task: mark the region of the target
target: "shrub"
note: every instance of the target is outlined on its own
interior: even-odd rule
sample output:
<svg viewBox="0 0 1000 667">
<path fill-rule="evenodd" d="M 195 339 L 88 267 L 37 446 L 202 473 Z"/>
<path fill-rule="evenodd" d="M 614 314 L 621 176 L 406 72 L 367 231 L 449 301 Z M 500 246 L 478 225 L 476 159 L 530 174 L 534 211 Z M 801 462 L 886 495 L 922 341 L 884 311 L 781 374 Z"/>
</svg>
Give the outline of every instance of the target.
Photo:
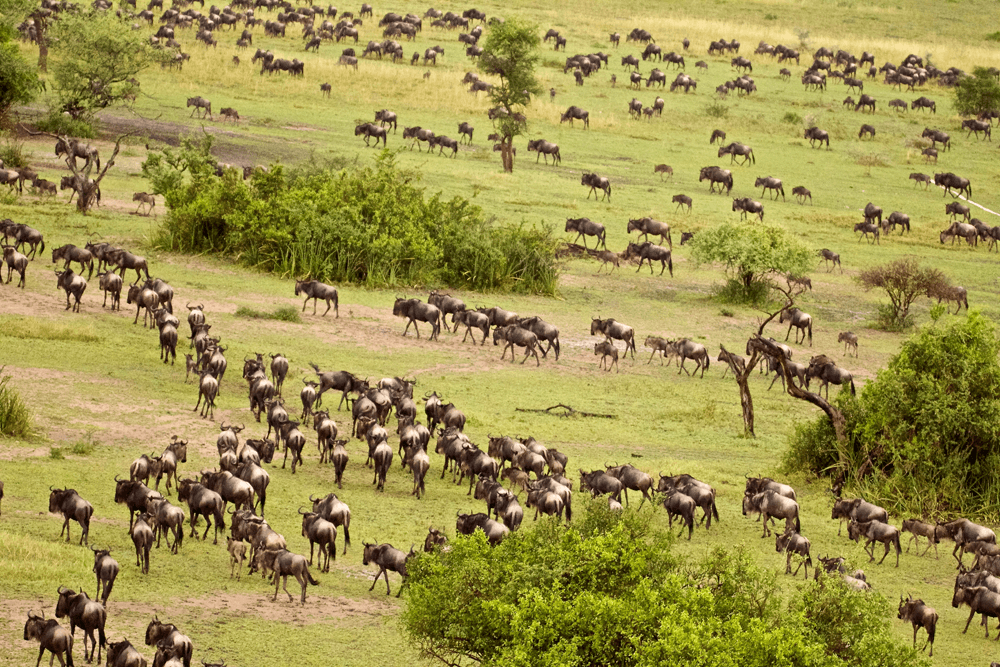
<svg viewBox="0 0 1000 667">
<path fill-rule="evenodd" d="M 10 385 L 11 375 L 0 375 L 0 436 L 23 439 L 29 437 L 32 431 L 31 417 L 27 407 L 17 391 Z M 0 368 L 0 373 L 4 369 Z"/>
<path fill-rule="evenodd" d="M 918 297 L 938 295 L 948 291 L 950 284 L 948 280 L 940 270 L 921 266 L 916 259 L 911 257 L 901 259 L 882 265 L 863 270 L 855 279 L 867 292 L 873 289 L 881 289 L 885 291 L 890 300 L 890 304 L 879 306 L 877 324 L 891 330 L 900 330 L 910 326 L 909 308 Z"/>
<path fill-rule="evenodd" d="M 836 400 L 846 419 L 845 442 L 837 443 L 825 418 L 797 428 L 784 459 L 786 469 L 800 469 L 841 476 L 870 501 L 884 504 L 891 513 L 899 515 L 910 513 L 932 516 L 951 512 L 996 521 L 1000 516 L 1000 368 L 997 358 L 1000 342 L 991 323 L 976 312 L 945 327 L 935 322 L 918 330 L 873 381 L 867 383 L 855 401 L 844 393 Z"/>
<path fill-rule="evenodd" d="M 795 112 L 789 111 L 784 114 L 782 121 L 790 124 L 798 124 L 802 122 L 802 117 Z"/>
<path fill-rule="evenodd" d="M 720 102 L 715 102 L 705 107 L 705 113 L 708 117 L 720 119 L 728 117 L 728 107 Z"/>
<path fill-rule="evenodd" d="M 955 99 L 955 109 L 960 115 L 974 116 L 1000 107 L 1000 84 L 989 69 L 982 67 L 975 67 L 971 76 L 965 76 L 960 78 L 954 89 Z"/>
<path fill-rule="evenodd" d="M 267 172 L 258 170 L 247 183 L 235 169 L 225 170 L 220 178 L 210 154 L 210 138 L 196 144 L 186 140 L 179 153 L 168 149 L 150 156 L 142 168 L 157 193 L 163 194 L 170 211 L 153 242 L 161 248 L 190 252 L 219 251 L 231 253 L 246 265 L 291 276 L 306 276 L 327 282 L 353 282 L 375 287 L 439 284 L 482 291 L 512 291 L 554 295 L 558 274 L 555 253 L 556 242 L 549 229 L 526 225 L 500 226 L 467 199 L 424 195 L 419 174 L 397 168 L 393 155 L 385 150 L 372 166 L 336 170 L 314 165 L 291 172 L 275 165 Z"/>
<path fill-rule="evenodd" d="M 838 581 L 810 582 L 793 594 L 787 608 L 778 593 L 775 573 L 760 567 L 748 550 L 716 548 L 699 562 L 684 563 L 670 553 L 671 535 L 654 525 L 650 514 L 608 511 L 606 503 L 592 501 L 580 519 L 565 527 L 557 520 L 540 521 L 535 530 L 509 534 L 497 547 L 490 547 L 482 533 L 454 539 L 448 552 L 421 554 L 408 563 L 409 594 L 402 620 L 405 633 L 425 655 L 448 665 L 474 663 L 518 667 L 610 665 L 641 667 L 660 665 L 767 665 L 889 667 L 927 663 L 892 632 L 889 603 L 877 593 L 852 591 Z"/>
<path fill-rule="evenodd" d="M 290 306 L 280 307 L 270 312 L 259 311 L 245 306 L 240 306 L 236 311 L 235 316 L 253 319 L 268 319 L 296 323 L 301 323 L 302 320 L 296 307 Z"/>
<path fill-rule="evenodd" d="M 0 159 L 6 168 L 17 170 L 29 166 L 28 158 L 24 152 L 24 142 L 20 140 L 12 133 L 0 148 Z"/>
<path fill-rule="evenodd" d="M 73 119 L 69 114 L 65 114 L 56 109 L 51 109 L 47 115 L 36 123 L 36 127 L 40 131 L 80 138 L 94 139 L 97 135 L 94 125 L 90 121 L 83 119 Z"/>
</svg>

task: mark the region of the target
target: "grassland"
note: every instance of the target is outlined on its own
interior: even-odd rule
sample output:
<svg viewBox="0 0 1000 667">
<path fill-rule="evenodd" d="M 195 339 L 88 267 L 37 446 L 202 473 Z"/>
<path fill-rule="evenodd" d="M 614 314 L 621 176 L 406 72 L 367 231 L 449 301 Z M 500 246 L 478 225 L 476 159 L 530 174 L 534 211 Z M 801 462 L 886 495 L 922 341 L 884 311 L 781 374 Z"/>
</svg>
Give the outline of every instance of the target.
<svg viewBox="0 0 1000 667">
<path fill-rule="evenodd" d="M 817 247 L 841 252 L 845 273 L 826 273 L 820 263 L 800 304 L 816 320 L 814 349 L 795 346 L 797 360 L 817 351 L 838 355 L 837 332 L 851 328 L 861 336 L 861 357 L 842 362 L 864 381 L 898 349 L 902 337 L 867 328 L 879 296 L 860 292 L 851 278 L 864 267 L 909 254 L 934 265 L 968 288 L 971 305 L 997 320 L 995 254 L 937 243 L 945 224 L 941 191 L 915 191 L 908 172 L 935 170 L 923 164 L 917 139 L 925 125 L 950 131 L 955 145 L 937 167 L 972 178 L 976 203 L 1000 211 L 995 145 L 965 138 L 943 88 L 903 94 L 875 81 L 865 87 L 880 103 L 874 117 L 843 109 L 839 84 L 820 94 L 777 78 L 778 65 L 750 54 L 759 92 L 746 99 L 715 100 L 710 91 L 735 75 L 727 59 L 704 56 L 710 39 L 739 38 L 746 54 L 761 40 L 799 47 L 801 31 L 809 31 L 803 57 L 819 46 L 876 53 L 877 63 L 930 53 L 937 67 L 996 65 L 997 47 L 984 39 L 990 2 L 737 2 L 714 1 L 653 7 L 637 3 L 549 2 L 544 9 L 483 4 L 486 14 L 520 14 L 569 37 L 569 52 L 612 51 L 612 64 L 576 88 L 560 68 L 565 55 L 544 51 L 541 84 L 558 90 L 554 103 L 544 96 L 530 108 L 530 134 L 560 143 L 564 164 L 555 168 L 531 162 L 521 143 L 514 174 L 504 175 L 487 142 L 486 104 L 457 83 L 469 66 L 451 33 L 426 28 L 406 53 L 442 43 L 447 55 L 436 69 L 364 60 L 358 73 L 335 66 L 336 45 L 305 55 L 299 38 L 255 39 L 255 45 L 307 62 L 304 80 L 259 76 L 244 51 L 239 68 L 231 66 L 235 36 L 221 34 L 219 49 L 206 50 L 186 34 L 178 36 L 193 59 L 181 73 L 147 71 L 135 115 L 112 114 L 103 119 L 106 131 L 137 130 L 105 182 L 103 206 L 86 218 L 60 202 L 3 199 L 3 214 L 43 230 L 49 248 L 97 235 L 142 252 L 177 292 L 176 303 L 202 303 L 231 360 L 216 419 L 246 423 L 251 436 L 263 435 L 247 412 L 238 361 L 249 352 L 282 351 L 293 362 L 287 395 L 291 403 L 310 362 L 375 378 L 398 374 L 418 378 L 417 392 L 438 391 L 464 409 L 469 437 L 482 444 L 489 433 L 531 435 L 570 454 L 572 470 L 628 460 L 651 473 L 685 471 L 712 483 L 719 491 L 721 523 L 676 547 L 695 556 L 714 545 L 745 544 L 776 570 L 784 561 L 738 511 L 744 473 L 774 474 L 792 425 L 818 413 L 754 380 L 758 438 L 743 439 L 736 387 L 714 363 L 702 381 L 639 359 L 610 375 L 597 370 L 587 323 L 591 315 L 614 316 L 645 335 L 690 336 L 711 347 L 740 348 L 761 314 L 719 304 L 709 294 L 722 275 L 719 267 L 695 266 L 678 246 L 674 280 L 631 271 L 595 276 L 596 263 L 567 263 L 557 299 L 460 294 L 469 304 L 493 304 L 542 316 L 562 330 L 563 357 L 537 368 L 500 362 L 492 346 L 463 346 L 449 333 L 438 343 L 399 337 L 403 324 L 389 315 L 394 293 L 342 287 L 340 320 L 303 314 L 301 323 L 238 316 L 239 308 L 266 314 L 297 304 L 289 278 L 257 274 L 224 258 L 172 256 L 147 247 L 157 219 L 132 215 L 131 192 L 147 188 L 138 173 L 146 145 L 175 144 L 180 133 L 212 132 L 220 161 L 241 164 L 337 159 L 371 160 L 372 152 L 353 136 L 353 125 L 384 106 L 397 111 L 404 126 L 421 125 L 454 136 L 459 121 L 476 124 L 476 142 L 453 160 L 402 149 L 400 164 L 421 171 L 429 191 L 472 197 L 499 220 L 561 226 L 566 217 L 588 216 L 607 225 L 609 248 L 624 248 L 626 219 L 647 213 L 670 221 L 675 230 L 698 230 L 732 215 L 729 198 L 710 195 L 695 176 L 700 166 L 721 163 L 707 137 L 717 127 L 755 148 L 757 166 L 734 167 L 734 196 L 760 196 L 751 187 L 754 177 L 772 175 L 813 190 L 814 206 L 764 200 L 767 217 Z M 0 291 L 0 363 L 32 407 L 38 438 L 0 441 L 0 478 L 7 484 L 0 527 L 0 570 L 6 602 L 0 616 L 0 666 L 24 664 L 38 650 L 20 638 L 25 610 L 52 610 L 57 585 L 92 587 L 89 551 L 57 541 L 59 520 L 45 513 L 48 485 L 72 485 L 96 507 L 90 543 L 111 547 L 123 568 L 109 607 L 108 637 L 138 642 L 152 612 L 175 622 L 195 640 L 195 660 L 225 658 L 228 664 L 422 664 L 396 631 L 397 600 L 367 590 L 373 571 L 361 565 L 360 542 L 421 543 L 428 524 L 452 531 L 454 511 L 481 507 L 460 488 L 432 476 L 425 500 L 413 500 L 409 478 L 394 466 L 384 494 L 375 495 L 355 444 L 341 497 L 353 507 L 352 546 L 302 608 L 278 597 L 258 577 L 230 581 L 223 547 L 188 539 L 178 557 L 158 550 L 146 578 L 131 565 L 125 511 L 112 503 L 112 479 L 142 452 L 161 451 L 175 433 L 193 444 L 182 473 L 215 467 L 216 426 L 194 416 L 195 386 L 183 381 L 183 367 L 159 364 L 154 334 L 128 322 L 135 314 L 103 312 L 94 279 L 80 315 L 65 313 L 44 256 L 29 267 L 27 289 Z M 950 607 L 952 565 L 945 547 L 939 560 L 904 554 L 899 568 L 867 567 L 870 582 L 888 598 L 906 592 L 921 596 L 941 613 L 935 661 L 945 665 L 988 664 L 997 651 L 976 632 L 959 634 L 966 614 Z M 629 121 L 625 104 L 634 96 L 649 105 L 659 90 L 611 88 L 610 73 L 626 79 L 617 57 L 640 50 L 631 44 L 609 49 L 607 32 L 648 28 L 666 50 L 679 50 L 682 37 L 692 41 L 687 70 L 700 82 L 694 95 L 659 93 L 668 101 L 662 119 Z M 273 467 L 268 519 L 298 552 L 306 551 L 295 511 L 310 495 L 333 491 L 333 474 L 310 447 L 298 473 Z M 862 550 L 835 533 L 826 484 L 793 475 L 803 509 L 803 526 L 818 555 L 842 554 L 865 566 Z M 869 247 L 850 234 L 868 200 L 910 214 L 914 232 Z M 194 94 L 238 109 L 244 120 L 236 127 L 189 118 L 184 99 Z M 614 420 L 564 419 L 514 411 L 560 404 L 618 415 Z M 588 202 L 578 176 L 585 170 L 608 175 L 614 183 L 613 202 Z M 937 116 L 889 113 L 886 102 L 925 94 L 938 102 Z M 32 164 L 50 180 L 61 172 L 47 142 L 27 141 Z M 572 103 L 591 111 L 591 130 L 558 125 L 558 114 Z M 831 150 L 812 150 L 801 134 L 810 121 L 831 132 Z M 674 214 L 670 196 L 683 192 L 695 198 L 693 214 Z M 400 2 L 376 10 L 423 13 L 427 6 Z M 861 122 L 876 125 L 875 142 L 855 139 Z M 651 166 L 671 163 L 676 176 L 663 184 Z M 367 24 L 360 44 L 382 33 Z M 324 80 L 334 87 L 330 100 L 318 93 Z M 389 136 L 390 149 L 403 148 L 399 134 Z M 927 301 L 921 301 L 916 316 L 926 322 Z M 886 166 L 862 166 L 870 154 Z"/>
</svg>

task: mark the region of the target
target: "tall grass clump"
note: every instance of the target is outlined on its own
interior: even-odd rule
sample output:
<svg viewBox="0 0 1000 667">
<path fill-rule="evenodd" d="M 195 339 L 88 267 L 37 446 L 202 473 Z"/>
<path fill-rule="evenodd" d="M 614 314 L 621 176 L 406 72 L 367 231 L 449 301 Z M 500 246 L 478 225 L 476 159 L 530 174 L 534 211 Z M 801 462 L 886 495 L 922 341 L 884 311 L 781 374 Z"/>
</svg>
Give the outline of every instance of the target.
<svg viewBox="0 0 1000 667">
<path fill-rule="evenodd" d="M 0 436 L 22 439 L 27 438 L 31 433 L 31 418 L 27 407 L 19 394 L 9 382 L 13 378 L 9 375 L 0 375 Z"/>
<path fill-rule="evenodd" d="M 502 225 L 485 216 L 480 208 L 460 196 L 445 200 L 440 194 L 428 195 L 420 185 L 420 174 L 399 168 L 391 152 L 383 152 L 373 165 L 341 169 L 312 165 L 293 172 L 276 165 L 268 171 L 258 170 L 248 183 L 235 169 L 218 172 L 209 152 L 211 140 L 196 144 L 187 140 L 179 151 L 168 150 L 152 155 L 142 167 L 155 192 L 162 194 L 170 211 L 153 242 L 160 248 L 184 252 L 225 252 L 252 267 L 289 276 L 378 287 L 438 284 L 481 291 L 508 291 L 554 295 L 559 271 L 554 252 L 556 243 L 549 230 L 526 225 Z"/>
</svg>

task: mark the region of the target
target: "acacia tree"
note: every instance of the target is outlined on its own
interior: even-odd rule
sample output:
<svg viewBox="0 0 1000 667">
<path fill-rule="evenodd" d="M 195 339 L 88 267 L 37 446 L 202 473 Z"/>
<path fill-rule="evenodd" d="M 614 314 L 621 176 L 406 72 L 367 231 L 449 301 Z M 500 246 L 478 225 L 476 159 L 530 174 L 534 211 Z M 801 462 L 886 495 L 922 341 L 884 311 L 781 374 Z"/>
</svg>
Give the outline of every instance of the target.
<svg viewBox="0 0 1000 667">
<path fill-rule="evenodd" d="M 764 300 L 773 284 L 772 278 L 778 275 L 805 275 L 813 266 L 813 255 L 807 247 L 780 227 L 762 224 L 740 224 L 728 222 L 708 230 L 700 232 L 691 240 L 693 255 L 697 262 L 717 262 L 724 263 L 731 288 L 745 300 L 758 302 Z"/>
<path fill-rule="evenodd" d="M 909 308 L 918 297 L 938 295 L 947 292 L 950 283 L 944 274 L 938 269 L 921 266 L 915 258 L 907 257 L 882 265 L 863 270 L 855 279 L 866 291 L 877 288 L 885 291 L 890 300 L 890 305 L 880 307 L 880 322 L 885 326 L 893 328 L 903 328 L 909 325 Z"/>
<path fill-rule="evenodd" d="M 64 14 L 52 25 L 53 47 L 59 59 L 53 67 L 54 85 L 60 110 L 68 113 L 74 118 L 81 118 L 98 110 L 133 100 L 138 90 L 138 82 L 134 79 L 141 71 L 165 56 L 165 52 L 157 51 L 138 32 L 132 31 L 127 23 L 110 12 L 92 12 L 84 14 Z"/>
<path fill-rule="evenodd" d="M 505 172 L 513 172 L 513 138 L 525 132 L 527 125 L 524 109 L 530 104 L 531 96 L 540 93 L 541 87 L 533 73 L 538 60 L 537 50 L 540 43 L 537 26 L 514 19 L 509 19 L 491 27 L 483 44 L 483 52 L 479 60 L 479 69 L 486 74 L 498 77 L 499 81 L 489 92 L 490 103 L 498 110 L 497 127 L 500 138 L 501 156 Z"/>
<path fill-rule="evenodd" d="M 975 67 L 971 76 L 964 76 L 957 83 L 955 87 L 955 108 L 962 115 L 973 116 L 986 112 L 1000 109 L 1000 84 L 989 69 L 981 67 Z"/>
</svg>

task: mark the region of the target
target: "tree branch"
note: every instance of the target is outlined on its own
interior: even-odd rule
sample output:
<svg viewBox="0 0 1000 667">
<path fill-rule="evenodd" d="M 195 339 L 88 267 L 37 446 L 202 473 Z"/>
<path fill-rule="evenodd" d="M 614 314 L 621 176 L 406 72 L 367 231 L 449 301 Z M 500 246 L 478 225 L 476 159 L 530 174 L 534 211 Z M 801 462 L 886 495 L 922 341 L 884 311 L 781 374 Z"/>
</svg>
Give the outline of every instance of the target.
<svg viewBox="0 0 1000 667">
<path fill-rule="evenodd" d="M 594 413 L 579 411 L 567 405 L 562 404 L 558 404 L 545 409 L 534 409 L 514 408 L 518 412 L 528 412 L 550 414 L 561 417 L 578 416 L 611 419 L 618 419 L 617 415 L 610 414 Z M 556 409 L 562 409 L 567 411 L 563 414 L 553 413 L 551 411 Z"/>
</svg>

